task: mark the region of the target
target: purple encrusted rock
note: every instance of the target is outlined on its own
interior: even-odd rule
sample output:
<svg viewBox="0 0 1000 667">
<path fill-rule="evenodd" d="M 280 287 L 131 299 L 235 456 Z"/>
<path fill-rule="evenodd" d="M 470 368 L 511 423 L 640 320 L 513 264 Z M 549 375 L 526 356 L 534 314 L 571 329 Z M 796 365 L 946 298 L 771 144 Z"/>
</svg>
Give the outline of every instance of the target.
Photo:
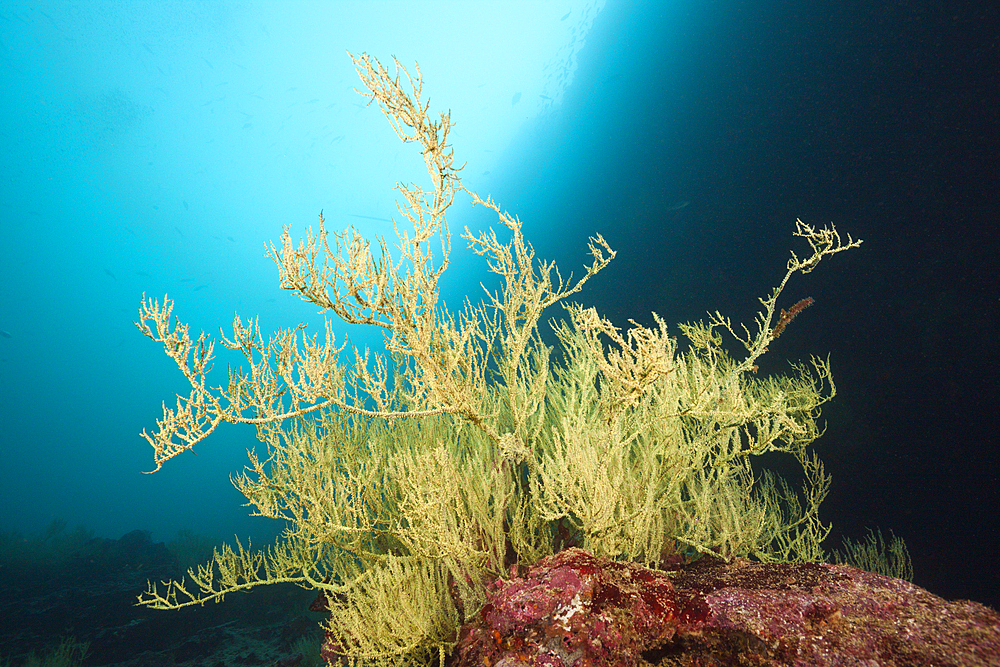
<svg viewBox="0 0 1000 667">
<path fill-rule="evenodd" d="M 532 566 L 523 578 L 496 581 L 491 587 L 490 602 L 479 612 L 479 621 L 464 626 L 452 656 L 453 664 L 462 666 L 483 665 L 510 667 L 517 665 L 535 665 L 548 667 L 591 666 L 611 666 L 637 664 L 642 652 L 663 644 L 671 637 L 676 627 L 675 591 L 666 573 L 650 570 L 634 564 L 599 559 L 580 549 L 567 549 Z"/>
<path fill-rule="evenodd" d="M 853 567 L 822 564 L 762 564 L 736 558 L 731 564 L 709 558 L 663 570 L 650 570 L 631 564 L 599 559 L 580 549 L 569 549 L 533 565 L 523 577 L 493 583 L 489 602 L 474 621 L 463 627 L 449 664 L 459 667 L 484 666 L 491 667 L 626 667 L 632 665 L 690 666 L 743 665 L 779 666 L 892 665 L 1000 665 L 1000 615 L 988 607 L 969 601 L 949 602 L 905 581 L 870 573 Z"/>
</svg>

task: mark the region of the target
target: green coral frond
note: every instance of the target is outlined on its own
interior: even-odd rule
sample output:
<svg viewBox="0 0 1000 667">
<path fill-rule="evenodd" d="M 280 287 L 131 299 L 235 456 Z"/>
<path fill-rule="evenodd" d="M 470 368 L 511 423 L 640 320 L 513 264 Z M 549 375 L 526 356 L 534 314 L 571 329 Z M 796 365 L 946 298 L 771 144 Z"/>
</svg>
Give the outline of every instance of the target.
<svg viewBox="0 0 1000 667">
<path fill-rule="evenodd" d="M 912 561 L 905 543 L 902 539 L 890 533 L 891 539 L 887 544 L 880 531 L 869 530 L 865 539 L 856 542 L 846 537 L 843 542 L 843 550 L 834 550 L 831 554 L 831 562 L 850 565 L 875 573 L 906 580 L 913 581 L 914 575 Z"/>
<path fill-rule="evenodd" d="M 290 537 L 260 551 L 245 549 L 237 539 L 235 550 L 226 543 L 215 550 L 211 562 L 188 569 L 188 577 L 181 581 L 160 582 L 166 588 L 161 592 L 156 582 L 150 582 L 146 593 L 138 597 L 138 603 L 155 609 L 171 609 L 204 604 L 211 601 L 221 602 L 227 594 L 277 583 L 292 583 L 309 588 L 319 588 L 335 591 L 342 587 L 329 583 L 327 571 L 337 569 L 338 564 L 325 547 L 313 547 Z"/>
<path fill-rule="evenodd" d="M 822 523 L 818 514 L 819 506 L 829 492 L 831 478 L 826 474 L 822 463 L 813 452 L 799 457 L 804 473 L 803 490 L 801 496 L 792 489 L 786 481 L 767 471 L 758 491 L 764 502 L 771 509 L 770 514 L 776 518 L 772 530 L 765 534 L 765 539 L 749 553 L 763 562 L 818 562 L 826 559 L 822 544 L 831 530 L 831 525 Z"/>
<path fill-rule="evenodd" d="M 462 621 L 450 593 L 451 570 L 444 561 L 431 559 L 389 559 L 371 570 L 367 578 L 356 581 L 339 595 L 329 597 L 330 617 L 324 626 L 342 654 L 353 663 L 390 666 L 427 665 L 437 662 L 443 666 L 445 653 L 457 642 L 457 628 Z"/>
</svg>

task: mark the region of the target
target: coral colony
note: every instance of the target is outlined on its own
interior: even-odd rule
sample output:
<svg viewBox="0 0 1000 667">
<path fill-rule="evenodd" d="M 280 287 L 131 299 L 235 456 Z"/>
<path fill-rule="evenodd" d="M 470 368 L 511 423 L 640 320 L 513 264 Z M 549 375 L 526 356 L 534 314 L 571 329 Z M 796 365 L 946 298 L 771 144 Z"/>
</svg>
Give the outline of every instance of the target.
<svg viewBox="0 0 1000 667">
<path fill-rule="evenodd" d="M 418 66 L 413 76 L 396 61 L 392 71 L 366 54 L 353 57 L 368 101 L 379 106 L 402 141 L 419 143 L 431 184 L 427 189 L 401 183 L 395 241 L 364 239 L 356 229 L 328 233 L 325 218 L 296 245 L 286 228 L 268 254 L 278 266 L 280 286 L 349 324 L 373 326 L 383 331 L 386 353 L 344 349 L 329 322 L 324 333 L 307 335 L 303 326 L 278 331 L 265 340 L 255 319 L 236 318 L 223 346 L 244 355 L 247 368 L 235 368 L 221 387 L 209 381 L 215 342 L 172 317 L 173 302 L 143 298 L 137 326 L 174 360 L 192 387 L 144 437 L 153 448 L 156 469 L 203 440 L 224 422 L 253 424 L 264 449 L 233 482 L 260 515 L 285 521 L 283 538 L 261 551 L 222 546 L 208 564 L 189 570 L 186 580 L 150 585 L 139 603 L 158 609 L 197 605 L 261 585 L 289 582 L 319 592 L 314 608 L 326 611 L 324 657 L 332 664 L 628 665 L 716 642 L 723 655 L 758 643 L 770 657 L 758 664 L 825 664 L 817 631 L 841 626 L 861 637 L 863 603 L 845 598 L 850 586 L 884 590 L 903 584 L 867 579 L 849 567 L 818 564 L 829 556 L 821 544 L 830 531 L 817 512 L 831 482 L 811 447 L 820 433 L 819 408 L 835 394 L 828 362 L 817 356 L 781 375 L 760 376 L 756 361 L 814 299 L 802 299 L 786 310 L 777 308 L 789 279 L 862 242 L 797 221 L 795 235 L 810 246 L 807 256 L 794 255 L 750 327 L 735 325 L 717 311 L 705 322 L 678 325 L 684 344 L 661 319 L 623 331 L 595 311 L 569 300 L 616 256 L 600 234 L 590 238 L 587 272 L 575 281 L 535 256 L 518 220 L 493 200 L 466 189 L 449 143 L 450 113 L 429 114 Z M 459 194 L 496 215 L 498 230 L 459 235 L 501 280 L 502 288 L 453 312 L 441 302 L 438 284 L 452 246 L 445 214 Z M 799 463 L 801 488 L 750 465 L 754 456 L 780 452 Z M 771 646 L 778 620 L 751 615 L 765 606 L 799 624 Z M 550 322 L 558 344 L 550 348 L 539 331 Z M 987 620 L 981 610 L 962 607 L 947 612 Z M 888 637 L 887 619 L 870 623 Z M 955 625 L 956 647 L 966 641 Z"/>
</svg>

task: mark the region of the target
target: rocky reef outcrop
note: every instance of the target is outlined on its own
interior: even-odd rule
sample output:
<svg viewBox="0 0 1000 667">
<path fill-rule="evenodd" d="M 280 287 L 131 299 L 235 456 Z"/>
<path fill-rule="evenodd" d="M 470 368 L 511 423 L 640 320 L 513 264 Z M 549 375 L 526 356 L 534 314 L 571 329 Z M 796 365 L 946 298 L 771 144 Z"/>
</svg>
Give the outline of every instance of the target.
<svg viewBox="0 0 1000 667">
<path fill-rule="evenodd" d="M 624 667 L 632 665 L 690 666 L 739 665 L 773 666 L 898 665 L 1000 665 L 1000 614 L 970 600 L 949 602 L 909 582 L 845 566 L 815 563 L 765 564 L 738 559 L 728 563 L 710 557 L 658 571 L 598 558 L 580 549 L 569 549 L 535 564 L 523 576 L 492 584 L 490 600 L 475 620 L 463 627 L 450 662 L 456 667 L 487 665 L 494 667 Z"/>
</svg>

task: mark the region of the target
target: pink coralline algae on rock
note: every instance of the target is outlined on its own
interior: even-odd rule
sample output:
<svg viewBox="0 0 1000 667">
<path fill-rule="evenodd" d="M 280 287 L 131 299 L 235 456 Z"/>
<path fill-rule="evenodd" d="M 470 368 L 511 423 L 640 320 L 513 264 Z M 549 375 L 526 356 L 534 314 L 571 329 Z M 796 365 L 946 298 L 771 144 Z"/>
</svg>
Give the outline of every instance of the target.
<svg viewBox="0 0 1000 667">
<path fill-rule="evenodd" d="M 493 583 L 489 602 L 474 621 L 463 627 L 449 663 L 456 667 L 627 667 L 633 665 L 690 666 L 753 665 L 766 666 L 907 665 L 1000 665 L 1000 615 L 985 606 L 969 601 L 949 602 L 907 582 L 850 567 L 824 564 L 761 564 L 737 558 L 731 563 L 709 558 L 659 571 L 599 558 L 579 549 L 569 549 L 535 564 L 522 577 Z"/>
<path fill-rule="evenodd" d="M 488 665 L 503 667 L 522 665 L 557 667 L 637 664 L 641 651 L 667 640 L 674 631 L 676 615 L 674 587 L 666 576 L 633 564 L 600 560 L 580 549 L 569 549 L 538 563 L 522 578 L 494 582 L 490 602 L 479 612 L 480 622 L 465 626 L 453 655 L 459 665 Z"/>
</svg>

